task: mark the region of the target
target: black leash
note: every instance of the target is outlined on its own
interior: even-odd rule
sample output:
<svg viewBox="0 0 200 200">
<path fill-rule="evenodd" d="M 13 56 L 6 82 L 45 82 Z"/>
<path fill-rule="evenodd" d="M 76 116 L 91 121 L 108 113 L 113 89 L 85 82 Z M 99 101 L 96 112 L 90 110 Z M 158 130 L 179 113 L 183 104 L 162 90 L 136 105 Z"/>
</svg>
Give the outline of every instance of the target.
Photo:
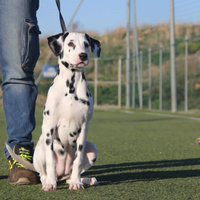
<svg viewBox="0 0 200 200">
<path fill-rule="evenodd" d="M 61 13 L 60 6 L 60 0 L 56 0 L 57 7 L 59 12 L 60 22 L 63 33 L 63 34 L 67 31 L 63 17 Z"/>
</svg>

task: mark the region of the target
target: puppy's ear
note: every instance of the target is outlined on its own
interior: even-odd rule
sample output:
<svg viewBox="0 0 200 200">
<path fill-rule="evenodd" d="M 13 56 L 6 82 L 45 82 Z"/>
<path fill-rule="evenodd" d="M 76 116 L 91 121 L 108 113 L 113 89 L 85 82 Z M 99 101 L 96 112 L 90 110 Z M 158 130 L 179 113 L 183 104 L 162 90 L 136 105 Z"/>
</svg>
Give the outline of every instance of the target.
<svg viewBox="0 0 200 200">
<path fill-rule="evenodd" d="M 94 56 L 96 57 L 100 57 L 101 47 L 101 45 L 99 41 L 94 39 L 89 36 L 90 35 L 85 34 L 86 37 L 88 41 L 90 46 L 91 46 L 91 50 Z"/>
<path fill-rule="evenodd" d="M 48 42 L 50 48 L 54 54 L 56 56 L 60 55 L 63 51 L 63 46 L 64 40 L 67 36 L 70 33 L 65 33 L 63 36 L 63 33 L 59 33 L 61 34 L 54 35 L 47 38 Z"/>
</svg>

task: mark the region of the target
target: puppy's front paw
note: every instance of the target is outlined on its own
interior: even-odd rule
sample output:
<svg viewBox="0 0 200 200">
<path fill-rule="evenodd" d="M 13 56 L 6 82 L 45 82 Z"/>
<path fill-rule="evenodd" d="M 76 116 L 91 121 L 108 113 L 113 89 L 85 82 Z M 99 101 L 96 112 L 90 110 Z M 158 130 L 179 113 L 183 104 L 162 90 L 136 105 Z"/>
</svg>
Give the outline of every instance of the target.
<svg viewBox="0 0 200 200">
<path fill-rule="evenodd" d="M 72 190 L 84 189 L 83 185 L 79 183 L 74 183 L 76 184 L 70 184 L 69 189 Z"/>
<path fill-rule="evenodd" d="M 50 182 L 46 181 L 45 185 L 44 183 L 42 189 L 44 191 L 51 191 L 56 190 L 57 183 L 55 182 L 57 181 L 48 181 Z"/>
<path fill-rule="evenodd" d="M 68 183 L 70 184 L 69 189 L 72 190 L 84 189 L 84 188 L 81 182 L 77 181 L 72 181 L 71 179 Z"/>
</svg>

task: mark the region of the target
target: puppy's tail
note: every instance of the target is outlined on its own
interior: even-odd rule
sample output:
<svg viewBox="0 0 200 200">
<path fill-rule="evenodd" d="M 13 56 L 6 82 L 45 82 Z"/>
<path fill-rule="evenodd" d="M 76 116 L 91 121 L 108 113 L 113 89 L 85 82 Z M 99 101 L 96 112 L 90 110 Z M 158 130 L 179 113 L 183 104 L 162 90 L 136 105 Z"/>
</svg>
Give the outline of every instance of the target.
<svg viewBox="0 0 200 200">
<path fill-rule="evenodd" d="M 10 146 L 6 144 L 6 147 L 11 156 L 18 162 L 24 166 L 24 168 L 29 170 L 37 172 L 36 171 L 36 170 L 33 165 L 33 164 L 30 163 L 20 157 L 16 154 L 15 155 L 15 151 L 14 153 L 13 151 L 10 147 Z"/>
</svg>

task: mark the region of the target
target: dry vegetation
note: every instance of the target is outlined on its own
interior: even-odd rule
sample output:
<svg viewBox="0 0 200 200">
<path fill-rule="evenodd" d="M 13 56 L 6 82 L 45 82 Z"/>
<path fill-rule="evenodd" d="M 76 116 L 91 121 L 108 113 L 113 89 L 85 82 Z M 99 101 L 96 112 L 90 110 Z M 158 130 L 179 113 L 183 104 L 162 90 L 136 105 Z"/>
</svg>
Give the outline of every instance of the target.
<svg viewBox="0 0 200 200">
<path fill-rule="evenodd" d="M 116 57 L 120 56 L 125 57 L 126 53 L 126 28 L 121 26 L 111 31 L 106 31 L 101 37 L 97 32 L 89 31 L 86 32 L 91 36 L 101 41 L 102 47 L 101 57 Z M 153 49 L 158 48 L 161 44 L 164 46 L 169 45 L 170 36 L 169 25 L 168 23 L 162 23 L 164 24 L 150 25 L 146 24 L 138 27 L 138 32 L 139 50 L 146 52 L 150 46 Z M 176 40 L 179 50 L 177 58 L 177 62 L 181 64 L 184 59 L 184 55 L 180 53 L 184 48 L 184 43 L 182 42 L 185 38 L 186 33 L 189 38 L 200 35 L 200 24 L 176 24 L 175 28 Z M 193 73 L 199 74 L 200 70 L 199 66 L 200 60 L 199 54 L 200 44 L 199 40 L 197 41 L 191 41 L 189 45 L 189 68 L 191 68 Z M 42 65 L 46 64 L 48 60 L 52 53 L 48 46 L 47 41 L 47 37 L 43 38 L 40 38 L 40 57 L 37 64 L 35 68 L 35 78 L 37 78 L 42 68 Z M 114 63 L 102 62 L 101 61 L 99 69 L 100 69 L 98 76 L 101 80 L 108 77 L 114 80 L 113 75 L 117 73 L 117 71 L 109 68 Z M 39 94 L 37 102 L 37 106 L 43 106 L 45 101 L 46 88 L 45 86 L 50 84 L 52 80 L 47 80 L 41 79 L 39 86 Z M 166 60 L 164 60 L 163 69 L 163 74 L 169 73 L 169 48 L 166 52 Z M 158 65 L 158 59 L 152 62 L 152 67 L 151 71 L 153 77 L 157 77 L 159 72 Z M 196 89 L 200 88 L 200 79 L 198 75 L 195 80 L 194 87 Z M 91 70 L 86 76 L 91 80 L 93 76 L 93 64 L 90 65 Z M 144 78 L 144 83 L 148 81 L 147 74 L 148 76 L 148 70 L 144 68 L 143 74 Z M 53 56 L 49 64 L 57 64 L 57 58 Z M 125 80 L 125 65 L 123 65 L 122 74 L 122 79 Z M 130 38 L 131 48 L 132 48 L 133 35 L 131 32 Z M 0 98 L 0 105 L 2 108 L 2 98 Z M 147 65 L 147 58 L 144 62 L 144 66 Z M 158 52 L 154 54 L 157 56 Z M 148 93 L 145 90 L 144 93 Z M 45 87 L 45 90 L 42 88 Z"/>
</svg>

